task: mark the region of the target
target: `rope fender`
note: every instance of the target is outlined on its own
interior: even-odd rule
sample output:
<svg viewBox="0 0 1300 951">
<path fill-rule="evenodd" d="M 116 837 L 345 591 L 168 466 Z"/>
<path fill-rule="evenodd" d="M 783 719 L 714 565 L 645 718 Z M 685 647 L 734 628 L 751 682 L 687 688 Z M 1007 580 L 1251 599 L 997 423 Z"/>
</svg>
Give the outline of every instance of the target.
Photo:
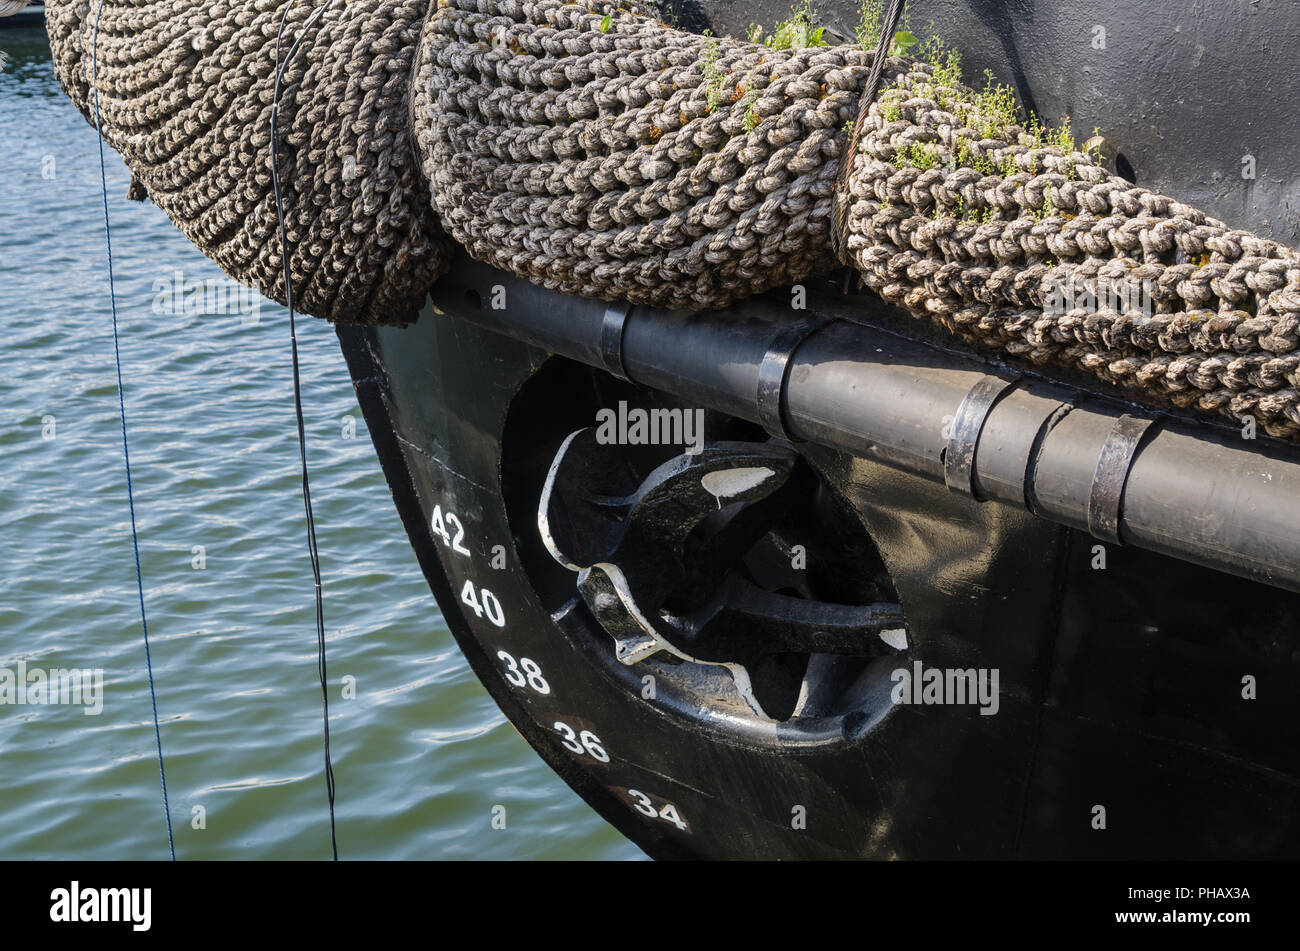
<svg viewBox="0 0 1300 951">
<path fill-rule="evenodd" d="M 1300 437 L 1300 257 L 1293 251 L 1114 176 L 1084 154 L 976 134 L 922 63 L 894 57 L 882 64 L 883 90 L 861 119 L 856 111 L 874 56 L 853 45 L 787 50 L 681 32 L 607 0 L 354 0 L 331 4 L 283 94 L 285 204 L 295 295 L 302 310 L 330 320 L 409 323 L 456 241 L 477 259 L 563 293 L 675 308 L 713 308 L 850 263 L 880 296 L 966 339 L 1033 363 L 1073 367 L 1160 401 L 1239 419 L 1248 414 L 1270 435 Z M 101 29 L 100 87 L 105 136 L 172 220 L 231 275 L 282 301 L 266 141 L 276 0 L 108 0 Z M 59 79 L 83 112 L 88 87 L 81 62 L 88 0 L 50 0 L 48 16 Z M 1150 312 L 1097 302 L 1047 311 L 1050 288 L 1096 286 L 1100 281 L 1149 289 Z M 832 245 L 836 186 L 852 120 L 856 149 L 843 185 L 846 223 L 842 255 Z M 934 159 L 927 169 L 898 160 L 920 146 Z M 306 2 L 288 14 L 297 29 L 313 9 Z"/>
</svg>

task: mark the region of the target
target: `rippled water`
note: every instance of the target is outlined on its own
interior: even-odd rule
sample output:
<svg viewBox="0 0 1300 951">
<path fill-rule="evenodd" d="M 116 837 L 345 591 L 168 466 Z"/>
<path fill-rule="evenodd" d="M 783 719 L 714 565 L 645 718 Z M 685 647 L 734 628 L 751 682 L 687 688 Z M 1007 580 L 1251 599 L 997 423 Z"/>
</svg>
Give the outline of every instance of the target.
<svg viewBox="0 0 1300 951">
<path fill-rule="evenodd" d="M 222 301 L 226 313 L 164 313 L 172 285 L 222 276 L 153 206 L 124 200 L 129 175 L 109 151 L 109 187 L 128 418 L 159 711 L 179 859 L 329 857 L 311 574 L 305 550 L 285 311 L 265 299 Z M 43 29 L 7 27 L 0 34 L 7 65 L 0 74 L 0 390 L 0 668 L 103 668 L 103 710 L 94 717 L 78 706 L 0 704 L 0 858 L 160 858 L 166 845 L 131 550 L 114 373 L 95 133 L 57 89 Z M 313 492 L 324 574 L 340 853 L 343 858 L 631 858 L 641 855 L 560 781 L 509 726 L 462 660 L 417 566 L 388 493 L 331 328 L 309 319 L 299 323 Z M 494 804 L 507 806 L 507 829 L 490 828 Z M 343 677 L 355 677 L 356 699 L 341 698 Z M 206 828 L 194 829 L 196 807 L 205 811 Z"/>
</svg>

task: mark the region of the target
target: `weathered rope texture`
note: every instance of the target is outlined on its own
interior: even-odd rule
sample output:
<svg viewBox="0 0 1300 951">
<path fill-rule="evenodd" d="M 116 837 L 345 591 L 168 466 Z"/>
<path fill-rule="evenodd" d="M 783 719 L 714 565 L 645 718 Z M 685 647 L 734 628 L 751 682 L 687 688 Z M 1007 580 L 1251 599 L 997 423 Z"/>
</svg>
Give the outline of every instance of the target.
<svg viewBox="0 0 1300 951">
<path fill-rule="evenodd" d="M 854 46 L 786 50 L 684 33 L 603 0 L 430 0 L 361 0 L 330 10 L 292 77 L 286 175 L 296 289 L 302 272 L 305 311 L 334 319 L 402 322 L 446 256 L 428 205 L 446 232 L 479 259 L 564 293 L 682 308 L 716 307 L 832 269 L 833 195 L 850 124 L 874 57 Z M 1071 366 L 1176 405 L 1255 420 L 1274 436 L 1300 437 L 1300 255 L 1113 176 L 1087 155 L 1038 144 L 1021 129 L 982 121 L 976 102 L 911 60 L 885 62 L 883 90 L 856 129 L 859 144 L 848 174 L 847 260 L 881 296 L 970 340 L 1037 363 Z M 113 55 L 104 66 L 107 133 L 163 208 L 231 274 L 277 292 L 263 110 L 269 107 L 270 27 L 280 0 L 224 0 L 196 13 L 207 35 L 166 18 L 201 10 L 200 0 L 111 2 Z M 60 77 L 78 103 L 86 100 L 80 57 L 84 0 L 52 0 L 51 27 Z M 1085 292 L 1098 284 L 1149 289 L 1149 308 Z M 424 178 L 414 175 L 405 132 L 413 135 Z M 1070 289 L 1057 313 L 1047 307 L 1060 288 Z M 191 48 L 201 34 L 213 45 L 201 54 Z"/>
<path fill-rule="evenodd" d="M 1032 361 L 1077 367 L 1113 384 L 1130 387 L 1175 404 L 1240 419 L 1248 413 L 1273 436 L 1300 437 L 1300 256 L 1293 249 L 1225 225 L 1195 209 L 1111 175 L 1085 154 L 984 137 L 979 116 L 963 118 L 952 111 L 971 108 L 918 68 L 873 106 L 850 176 L 848 260 L 879 295 L 968 339 Z"/>
<path fill-rule="evenodd" d="M 280 104 L 280 171 L 296 304 L 317 317 L 373 322 L 410 322 L 445 262 L 446 244 L 436 226 L 410 145 L 408 89 L 411 65 L 429 0 L 320 0 L 292 4 L 285 33 L 294 39 L 317 6 L 329 5 L 284 73 Z M 192 241 L 231 275 L 283 303 L 285 298 L 270 165 L 269 128 L 280 0 L 106 0 L 98 40 L 98 81 L 104 138 L 121 153 L 149 196 Z M 47 5 L 47 22 L 58 79 L 80 110 L 89 117 L 90 0 L 56 0 Z"/>
<path fill-rule="evenodd" d="M 752 44 L 685 33 L 603 3 L 550 0 L 439 0 L 425 27 L 413 98 L 415 134 L 441 224 L 475 257 L 565 293 L 682 308 L 713 308 L 834 266 L 829 250 L 832 201 L 845 122 L 854 113 L 872 57 L 853 45 L 780 52 Z"/>
</svg>

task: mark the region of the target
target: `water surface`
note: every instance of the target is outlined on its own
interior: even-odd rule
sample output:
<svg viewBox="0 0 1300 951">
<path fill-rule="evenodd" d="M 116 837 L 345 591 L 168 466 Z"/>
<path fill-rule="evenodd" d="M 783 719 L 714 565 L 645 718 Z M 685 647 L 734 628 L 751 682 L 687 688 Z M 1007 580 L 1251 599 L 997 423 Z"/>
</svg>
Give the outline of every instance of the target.
<svg viewBox="0 0 1300 951">
<path fill-rule="evenodd" d="M 107 159 L 126 401 L 158 703 L 179 859 L 327 858 L 329 854 L 311 573 L 305 547 L 285 310 L 266 299 L 241 295 L 152 205 L 125 201 L 129 176 L 114 152 Z M 161 858 L 166 842 L 134 575 L 115 383 L 96 136 L 57 87 L 43 29 L 8 26 L 0 35 L 0 294 L 0 667 L 103 669 L 103 710 L 97 717 L 74 705 L 0 705 L 0 858 Z M 554 775 L 505 721 L 460 655 L 417 566 L 389 495 L 331 327 L 305 318 L 298 323 L 314 502 L 324 574 L 340 853 L 343 858 L 633 858 L 641 855 Z M 186 312 L 184 290 L 214 280 L 200 312 Z M 492 806 L 507 806 L 507 829 L 491 828 Z M 344 677 L 355 678 L 356 699 L 342 698 Z"/>
</svg>

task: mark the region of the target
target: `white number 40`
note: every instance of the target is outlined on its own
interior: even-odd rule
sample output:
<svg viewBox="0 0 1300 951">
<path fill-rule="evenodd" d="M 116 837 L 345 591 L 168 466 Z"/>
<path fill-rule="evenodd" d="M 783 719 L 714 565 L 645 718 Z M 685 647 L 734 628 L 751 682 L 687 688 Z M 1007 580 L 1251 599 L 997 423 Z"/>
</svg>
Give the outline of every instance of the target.
<svg viewBox="0 0 1300 951">
<path fill-rule="evenodd" d="M 566 748 L 579 755 L 588 754 L 598 761 L 604 763 L 610 762 L 610 757 L 603 747 L 600 740 L 593 732 L 586 729 L 577 734 L 572 727 L 562 721 L 556 721 L 553 726 L 563 737 L 563 744 Z"/>
<path fill-rule="evenodd" d="M 493 593 L 485 588 L 476 589 L 473 580 L 466 580 L 461 593 L 461 599 L 474 613 L 476 617 L 481 618 L 485 616 L 493 624 L 498 627 L 505 627 L 504 613 L 499 601 Z"/>
<path fill-rule="evenodd" d="M 652 818 L 662 819 L 671 823 L 681 830 L 687 830 L 687 824 L 680 816 L 675 805 L 667 802 L 662 808 L 657 809 L 651 798 L 644 793 L 634 789 L 628 789 L 628 794 L 634 801 L 634 807 L 642 814 Z"/>
</svg>

